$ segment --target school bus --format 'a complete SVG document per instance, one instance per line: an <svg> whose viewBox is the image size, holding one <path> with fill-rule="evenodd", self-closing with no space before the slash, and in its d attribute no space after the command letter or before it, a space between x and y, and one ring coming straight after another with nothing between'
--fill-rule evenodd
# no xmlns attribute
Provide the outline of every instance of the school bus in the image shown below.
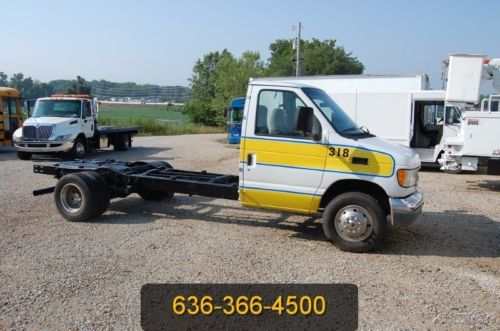
<svg viewBox="0 0 500 331"><path fill-rule="evenodd" d="M20 107L20 92L14 88L6 87L0 87L0 146L12 146L12 136L14 131L18 128L22 126L22 121Z"/></svg>

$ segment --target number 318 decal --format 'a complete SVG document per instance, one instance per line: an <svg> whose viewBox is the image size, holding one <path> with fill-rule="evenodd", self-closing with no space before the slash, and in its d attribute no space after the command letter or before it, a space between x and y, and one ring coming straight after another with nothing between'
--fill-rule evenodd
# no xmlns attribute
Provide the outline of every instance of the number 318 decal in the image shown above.
<svg viewBox="0 0 500 331"><path fill-rule="evenodd" d="M329 156L345 157L345 158L349 157L349 149L347 148L341 148L329 147Z"/></svg>

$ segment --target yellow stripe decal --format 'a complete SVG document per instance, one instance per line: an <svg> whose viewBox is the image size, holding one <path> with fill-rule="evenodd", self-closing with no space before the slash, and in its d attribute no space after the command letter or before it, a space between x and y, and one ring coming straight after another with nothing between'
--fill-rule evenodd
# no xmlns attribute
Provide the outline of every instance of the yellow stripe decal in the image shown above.
<svg viewBox="0 0 500 331"><path fill-rule="evenodd" d="M242 205L248 207L256 207L271 209L276 209L284 211L292 211L307 214L314 213L318 210L321 198L320 196L283 191L279 191L255 188L248 188L244 187L240 189L240 200ZM261 202L265 200L264 204L257 202Z"/></svg>
<svg viewBox="0 0 500 331"><path fill-rule="evenodd" d="M298 142L287 140L277 140L261 138L242 138L245 148L240 150L240 162L246 162L246 155L253 153L257 154L257 164L262 165L295 168L310 170L345 173L349 174L390 177L394 174L395 163L393 157L389 154L360 147L343 145L327 145L316 143ZM354 158L359 163L352 162Z"/></svg>

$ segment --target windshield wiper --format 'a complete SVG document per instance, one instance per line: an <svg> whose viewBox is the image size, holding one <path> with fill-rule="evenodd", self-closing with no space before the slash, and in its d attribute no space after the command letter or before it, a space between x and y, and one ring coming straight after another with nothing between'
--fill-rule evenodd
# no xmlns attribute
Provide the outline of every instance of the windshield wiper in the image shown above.
<svg viewBox="0 0 500 331"><path fill-rule="evenodd" d="M343 134L341 133L346 133L350 131L359 130L360 130L360 129L356 127L352 127L350 128L344 129L339 132L339 133Z"/></svg>

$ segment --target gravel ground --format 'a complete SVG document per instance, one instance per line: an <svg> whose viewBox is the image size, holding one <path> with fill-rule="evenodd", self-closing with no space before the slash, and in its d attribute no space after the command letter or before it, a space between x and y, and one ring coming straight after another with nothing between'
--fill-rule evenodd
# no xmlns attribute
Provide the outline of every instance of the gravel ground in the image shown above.
<svg viewBox="0 0 500 331"><path fill-rule="evenodd" d="M32 163L48 160L18 161L13 151L4 149L0 154L0 301L0 329L140 329L140 287L147 282L284 283L353 283L359 286L360 312L359 329L474 329L499 330L500 324L500 177L473 174L449 175L434 171L422 171L420 184L426 196L423 218L408 229L391 231L382 250L371 254L354 254L341 252L324 239L319 221L291 214L243 209L234 201L176 195L170 204L144 202L135 194L123 199L113 200L108 211L93 223L72 223L64 221L57 212L51 194L33 198L31 190L54 185L53 177L33 174ZM223 135L164 136L135 138L135 147L126 153L103 151L93 154L97 159L166 160L179 168L237 174L237 149L223 144Z"/></svg>

